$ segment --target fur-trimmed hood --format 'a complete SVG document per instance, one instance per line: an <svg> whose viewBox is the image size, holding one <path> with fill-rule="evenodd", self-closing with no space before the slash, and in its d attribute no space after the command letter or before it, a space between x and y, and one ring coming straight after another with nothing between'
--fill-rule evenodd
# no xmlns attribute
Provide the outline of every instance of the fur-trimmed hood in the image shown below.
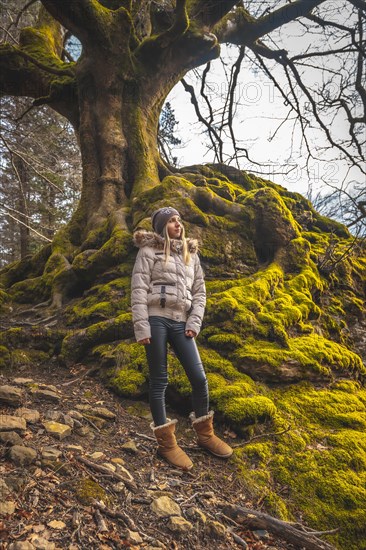
<svg viewBox="0 0 366 550"><path fill-rule="evenodd" d="M165 239L161 236L154 232L150 231L141 230L137 230L133 235L133 239L134 245L140 248L147 246L152 248L156 248L160 250L164 250ZM198 241L195 239L187 238L186 240L188 247L190 253L198 253ZM171 250L175 252L180 252L182 248L182 241L178 239L171 239Z"/></svg>

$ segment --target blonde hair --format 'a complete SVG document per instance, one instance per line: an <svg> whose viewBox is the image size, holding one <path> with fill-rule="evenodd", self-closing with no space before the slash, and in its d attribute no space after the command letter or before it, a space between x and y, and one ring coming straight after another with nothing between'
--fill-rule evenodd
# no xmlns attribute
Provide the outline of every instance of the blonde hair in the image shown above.
<svg viewBox="0 0 366 550"><path fill-rule="evenodd" d="M185 265L189 265L191 259L191 255L188 248L187 242L185 236L185 230L183 224L182 226L181 239L183 244L182 253L183 258ZM163 233L165 241L164 247L165 259L165 265L167 265L170 256L170 252L171 240L169 236L167 228L167 223L164 228Z"/></svg>

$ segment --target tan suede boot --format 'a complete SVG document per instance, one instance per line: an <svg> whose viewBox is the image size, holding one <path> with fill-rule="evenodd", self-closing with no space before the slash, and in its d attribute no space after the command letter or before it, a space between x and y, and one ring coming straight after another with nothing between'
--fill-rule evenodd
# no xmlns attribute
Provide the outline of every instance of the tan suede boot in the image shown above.
<svg viewBox="0 0 366 550"><path fill-rule="evenodd" d="M214 434L213 423L213 418L214 412L210 411L207 415L196 418L194 411L189 415L192 422L192 426L196 432L199 445L214 455L221 458L227 458L231 456L233 452L232 448Z"/></svg>
<svg viewBox="0 0 366 550"><path fill-rule="evenodd" d="M193 467L193 463L187 455L178 445L175 436L175 427L177 420L166 419L169 421L166 424L157 426L155 427L154 423L150 424L158 443L158 454L163 458L173 465L184 470L189 470Z"/></svg>

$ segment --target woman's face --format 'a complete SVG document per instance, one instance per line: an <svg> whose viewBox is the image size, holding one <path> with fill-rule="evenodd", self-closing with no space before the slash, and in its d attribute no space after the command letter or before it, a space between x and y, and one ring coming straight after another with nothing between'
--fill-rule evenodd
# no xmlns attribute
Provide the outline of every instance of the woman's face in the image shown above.
<svg viewBox="0 0 366 550"><path fill-rule="evenodd" d="M169 237L174 239L178 239L181 237L182 229L182 224L181 220L179 216L172 216L167 223L167 230Z"/></svg>

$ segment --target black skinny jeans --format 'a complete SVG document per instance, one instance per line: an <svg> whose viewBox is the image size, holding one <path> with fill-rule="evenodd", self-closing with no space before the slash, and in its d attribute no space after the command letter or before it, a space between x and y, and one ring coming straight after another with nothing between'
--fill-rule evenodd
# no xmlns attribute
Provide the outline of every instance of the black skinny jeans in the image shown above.
<svg viewBox="0 0 366 550"><path fill-rule="evenodd" d="M151 328L151 343L145 345L146 355L150 372L149 395L150 406L155 426L166 424L165 392L168 384L167 361L167 344L170 344L183 367L192 386L192 405L197 418L208 413L209 400L207 379L194 338L186 337L185 332L186 322L179 322L159 316L150 316L149 321Z"/></svg>

